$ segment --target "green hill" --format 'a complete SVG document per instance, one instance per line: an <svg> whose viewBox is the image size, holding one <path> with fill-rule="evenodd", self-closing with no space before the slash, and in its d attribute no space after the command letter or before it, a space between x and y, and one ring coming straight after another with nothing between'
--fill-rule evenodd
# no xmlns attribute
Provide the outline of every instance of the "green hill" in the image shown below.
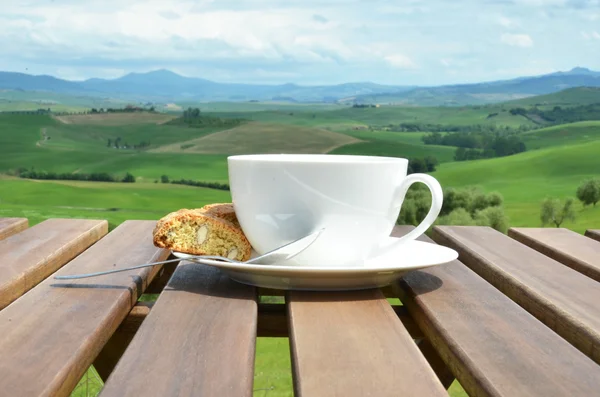
<svg viewBox="0 0 600 397"><path fill-rule="evenodd" d="M593 141L600 139L600 121L586 121L554 126L527 132L522 134L521 136L526 145L528 150L532 150L549 147L574 144Z"/></svg>
<svg viewBox="0 0 600 397"><path fill-rule="evenodd" d="M48 116L12 115L0 115L0 173L22 168L68 173L77 172L107 172L122 176L127 172L152 180L157 179L165 173L173 178L189 178L198 180L225 181L227 177L226 165L224 156L182 156L175 154L159 154L149 153L141 149L118 149L106 147L109 139L114 143L117 138L121 138L120 144L137 145L143 142L151 142L150 147L193 139L217 131L219 128L187 128L175 126L150 124L141 124L116 126L64 124Z"/></svg>
<svg viewBox="0 0 600 397"><path fill-rule="evenodd" d="M505 102L504 105L525 106L569 106L586 105L596 103L600 103L600 87L577 87L567 89L554 93L544 95L534 96L517 100L509 101Z"/></svg>
<svg viewBox="0 0 600 397"><path fill-rule="evenodd" d="M256 122L249 122L239 126L191 140L168 145L157 148L152 152L171 153L223 154L272 153L324 153L337 147L359 141L350 136L318 128L292 125Z"/></svg>
<svg viewBox="0 0 600 397"><path fill-rule="evenodd" d="M71 218L106 219L114 226L128 219L147 219L156 220L170 212L183 208L197 208L209 203L230 201L230 194L226 191L169 184L139 183L132 184L118 183L63 181L35 181L0 177L0 204L0 217L9 216L20 216L29 218L31 226L50 217Z"/></svg>
<svg viewBox="0 0 600 397"><path fill-rule="evenodd" d="M429 156L435 157L440 163L453 161L454 154L456 147L449 146L427 145L423 144L422 137L428 133L421 132L400 132L358 129L344 131L343 133L359 139L361 141L341 146L328 153L335 154L368 155L377 156L415 158L423 158Z"/></svg>
<svg viewBox="0 0 600 397"><path fill-rule="evenodd" d="M560 198L575 197L575 191L584 178L600 176L600 162L597 157L600 152L600 140L580 144L552 147L494 159L442 164L434 175L442 184L444 188L453 187L479 186L488 191L499 191L504 197L506 210L512 226L539 226L540 203L546 197L555 197ZM583 209L578 202L578 220L573 224L565 226L581 233L587 228L600 226L600 207Z"/></svg>

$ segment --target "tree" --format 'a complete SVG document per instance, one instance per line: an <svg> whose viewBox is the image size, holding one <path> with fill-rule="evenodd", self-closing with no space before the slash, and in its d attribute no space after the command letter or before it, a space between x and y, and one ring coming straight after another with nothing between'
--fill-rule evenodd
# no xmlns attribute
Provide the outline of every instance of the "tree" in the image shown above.
<svg viewBox="0 0 600 397"><path fill-rule="evenodd" d="M169 183L169 177L166 175L162 175L161 178L161 183Z"/></svg>
<svg viewBox="0 0 600 397"><path fill-rule="evenodd" d="M585 205L593 204L595 207L600 198L600 179L590 179L583 182L578 188L576 194L577 198Z"/></svg>
<svg viewBox="0 0 600 397"><path fill-rule="evenodd" d="M466 149L463 147L458 147L455 152L454 159L456 161L464 161L466 158Z"/></svg>
<svg viewBox="0 0 600 397"><path fill-rule="evenodd" d="M109 147L113 146L110 144L112 144L112 140L109 138L107 142L107 147L111 148Z"/></svg>
<svg viewBox="0 0 600 397"><path fill-rule="evenodd" d="M428 156L424 158L425 165L426 163L427 172L433 172L436 170L436 166L440 164L439 163L438 159L432 156Z"/></svg>
<svg viewBox="0 0 600 397"><path fill-rule="evenodd" d="M575 212L573 208L573 204L574 200L572 198L568 198L564 203L557 199L546 198L542 203L540 217L543 225L550 224L554 224L558 228L566 220L575 221Z"/></svg>
<svg viewBox="0 0 600 397"><path fill-rule="evenodd" d="M122 181L122 182L131 183L135 182L135 177L130 173L128 171Z"/></svg>
<svg viewBox="0 0 600 397"><path fill-rule="evenodd" d="M474 221L469 213L466 209L462 208L457 208L447 215L436 218L435 224L444 225L448 225L469 226L474 224Z"/></svg>
<svg viewBox="0 0 600 397"><path fill-rule="evenodd" d="M488 207L484 209L476 212L474 219L476 225L489 226L505 234L508 229L508 221L502 207Z"/></svg>

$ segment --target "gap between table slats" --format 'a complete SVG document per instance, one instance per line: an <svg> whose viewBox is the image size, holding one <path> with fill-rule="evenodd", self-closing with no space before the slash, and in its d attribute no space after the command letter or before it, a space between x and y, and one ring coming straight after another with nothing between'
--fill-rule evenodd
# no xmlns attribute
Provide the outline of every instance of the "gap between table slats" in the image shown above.
<svg viewBox="0 0 600 397"><path fill-rule="evenodd" d="M127 315L148 283L159 270L159 266L91 278L65 281L48 278L0 312L0 391L4 396L68 396L114 331ZM161 260L168 256L168 251L156 248L152 243L152 233L155 221L126 221L101 240L59 270L56 274L68 274L92 272Z"/></svg>
<svg viewBox="0 0 600 397"><path fill-rule="evenodd" d="M388 302L379 290L342 292L313 292L291 291L287 294L289 313L289 325L295 395L299 397L327 396L356 397L375 396L448 396L446 391Z"/></svg>
<svg viewBox="0 0 600 397"><path fill-rule="evenodd" d="M436 226L434 230L434 238L438 243L455 248L459 252L461 261L560 335L598 363L600 363L600 292L598 282L552 259L489 227L453 226Z"/></svg>
<svg viewBox="0 0 600 397"><path fill-rule="evenodd" d="M108 232L108 222L103 220L67 219L48 219L26 230L0 241L0 310L4 308L82 252L101 238Z"/></svg>
<svg viewBox="0 0 600 397"><path fill-rule="evenodd" d="M182 262L161 294L107 381L100 395L117 397L154 395L163 397L178 396L202 396L237 397L252 396L257 320L257 294L255 288L232 281L217 268L189 262Z"/></svg>
<svg viewBox="0 0 600 397"><path fill-rule="evenodd" d="M430 341L470 396L584 396L595 395L600 389L600 367L522 308L459 261L407 273L395 286L404 304ZM397 227L392 235L400 236L408 232L413 227ZM433 242L426 236L421 236L419 240Z"/></svg>

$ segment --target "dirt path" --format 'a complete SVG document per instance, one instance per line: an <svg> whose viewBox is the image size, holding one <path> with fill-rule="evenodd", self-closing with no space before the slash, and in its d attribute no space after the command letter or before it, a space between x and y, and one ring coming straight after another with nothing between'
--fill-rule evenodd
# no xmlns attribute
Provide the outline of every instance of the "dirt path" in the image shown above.
<svg viewBox="0 0 600 397"><path fill-rule="evenodd" d="M71 121L67 119L62 117L63 116L54 116L53 114L52 118L64 124L71 124Z"/></svg>
<svg viewBox="0 0 600 397"><path fill-rule="evenodd" d="M36 142L36 146L39 147L41 147L44 141L45 143L46 139L47 141L46 128L44 127L40 129L40 140Z"/></svg>

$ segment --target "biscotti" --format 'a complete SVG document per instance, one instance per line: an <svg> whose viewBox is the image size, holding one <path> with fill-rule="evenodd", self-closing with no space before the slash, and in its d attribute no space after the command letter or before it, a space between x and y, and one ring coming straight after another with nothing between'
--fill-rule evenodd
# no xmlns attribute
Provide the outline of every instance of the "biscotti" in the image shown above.
<svg viewBox="0 0 600 397"><path fill-rule="evenodd" d="M236 227L240 228L238 220L235 213L234 207L232 203L214 203L203 206L200 210L208 214L228 221L235 225Z"/></svg>
<svg viewBox="0 0 600 397"><path fill-rule="evenodd" d="M174 251L196 255L216 255L242 261L250 260L251 254L251 245L242 231L231 222L226 219L217 217L203 210L195 209L182 209L167 215L159 220L153 232L153 241L155 246L170 249Z"/></svg>

